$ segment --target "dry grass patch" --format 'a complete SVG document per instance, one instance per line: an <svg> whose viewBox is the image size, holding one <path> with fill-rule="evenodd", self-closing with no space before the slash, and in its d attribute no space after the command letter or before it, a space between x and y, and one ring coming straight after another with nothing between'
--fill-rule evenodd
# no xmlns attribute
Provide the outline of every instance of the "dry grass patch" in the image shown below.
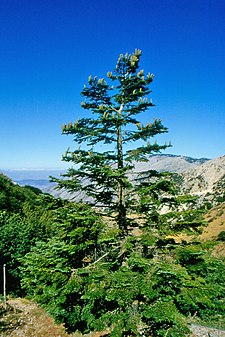
<svg viewBox="0 0 225 337"><path fill-rule="evenodd" d="M225 203L221 203L221 204L209 210L205 215L205 219L208 223L208 225L203 228L203 232L200 235L196 234L191 235L185 234L180 234L176 236L168 236L168 238L173 238L177 243L181 243L182 241L183 240L189 242L198 239L201 241L212 241L216 242L218 238L218 235L223 231L225 231ZM225 242L219 242L218 240L218 244L214 247L212 254L217 257L225 257Z"/></svg>
<svg viewBox="0 0 225 337"><path fill-rule="evenodd" d="M220 232L225 231L225 203L223 203L213 208L207 213L205 217L206 221L208 221L208 227L204 228L203 232L200 236L201 239L205 241L206 240L216 240Z"/></svg>

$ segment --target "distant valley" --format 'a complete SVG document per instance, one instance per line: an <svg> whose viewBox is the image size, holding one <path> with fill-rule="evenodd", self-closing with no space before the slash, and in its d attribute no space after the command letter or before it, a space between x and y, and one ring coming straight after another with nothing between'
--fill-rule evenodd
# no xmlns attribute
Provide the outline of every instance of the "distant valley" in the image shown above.
<svg viewBox="0 0 225 337"><path fill-rule="evenodd" d="M49 176L52 176L59 177L61 173L66 172L64 171L59 169L55 170L37 169L38 170L21 169L16 170L11 169L13 170L0 170L3 174L7 176L15 182L21 186L29 185L32 186L39 188L44 191L44 189L48 187L53 186L53 184L49 182Z"/></svg>

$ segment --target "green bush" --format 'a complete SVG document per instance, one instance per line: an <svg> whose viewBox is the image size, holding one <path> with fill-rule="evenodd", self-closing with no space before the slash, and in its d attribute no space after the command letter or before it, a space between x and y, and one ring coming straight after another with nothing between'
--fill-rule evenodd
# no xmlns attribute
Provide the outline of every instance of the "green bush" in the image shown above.
<svg viewBox="0 0 225 337"><path fill-rule="evenodd" d="M221 231L218 235L218 236L217 240L220 241L225 241L225 231Z"/></svg>

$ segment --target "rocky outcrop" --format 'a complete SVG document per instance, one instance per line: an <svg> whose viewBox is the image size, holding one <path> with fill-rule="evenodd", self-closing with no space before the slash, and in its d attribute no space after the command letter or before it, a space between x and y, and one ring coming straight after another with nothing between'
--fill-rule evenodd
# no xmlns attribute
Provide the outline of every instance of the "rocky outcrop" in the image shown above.
<svg viewBox="0 0 225 337"><path fill-rule="evenodd" d="M182 180L182 191L186 193L194 194L208 198L209 200L212 195L214 200L219 199L218 201L222 201L225 195L225 155L220 157L212 160L210 160L195 168L184 172L181 174Z"/></svg>
<svg viewBox="0 0 225 337"><path fill-rule="evenodd" d="M190 325L190 329L192 332L192 337L225 337L225 331L209 327L202 326L200 325L192 324Z"/></svg>
<svg viewBox="0 0 225 337"><path fill-rule="evenodd" d="M169 155L159 154L161 155L154 155L150 156L148 161L146 162L141 162L135 163L135 167L134 170L137 171L141 172L147 170L155 170L160 172L161 171L167 171L171 172L180 173L188 171L193 169L209 161L210 160L206 158L202 158L198 159L185 156L171 155L167 154Z"/></svg>

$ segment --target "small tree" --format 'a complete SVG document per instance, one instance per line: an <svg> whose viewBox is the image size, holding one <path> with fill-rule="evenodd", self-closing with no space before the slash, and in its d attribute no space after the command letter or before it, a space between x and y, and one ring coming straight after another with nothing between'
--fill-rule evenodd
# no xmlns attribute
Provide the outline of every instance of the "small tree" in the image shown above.
<svg viewBox="0 0 225 337"><path fill-rule="evenodd" d="M83 118L63 126L62 130L63 134L71 134L78 146L73 152L69 148L63 157L64 161L71 162L75 164L64 176L63 180L52 178L52 180L57 182L59 188L64 187L71 191L82 190L86 192L98 206L108 206L115 215L119 228L123 234L127 231L127 220L128 192L133 187L128 175L129 171L134 167L134 162L146 161L148 155L159 152L170 145L158 145L155 141L152 145L149 140L156 135L167 132L167 128L163 126L160 119L154 119L152 123L144 125L140 122L140 115L155 105L147 98L151 92L149 86L153 79L153 74L148 73L146 77L144 71L139 69L139 63L141 55L141 51L137 49L131 54L120 54L115 70L107 73L108 79L113 85L107 83L105 79L89 76L88 85L84 87L81 93L86 99L80 105L86 110L91 110L92 116Z"/></svg>

